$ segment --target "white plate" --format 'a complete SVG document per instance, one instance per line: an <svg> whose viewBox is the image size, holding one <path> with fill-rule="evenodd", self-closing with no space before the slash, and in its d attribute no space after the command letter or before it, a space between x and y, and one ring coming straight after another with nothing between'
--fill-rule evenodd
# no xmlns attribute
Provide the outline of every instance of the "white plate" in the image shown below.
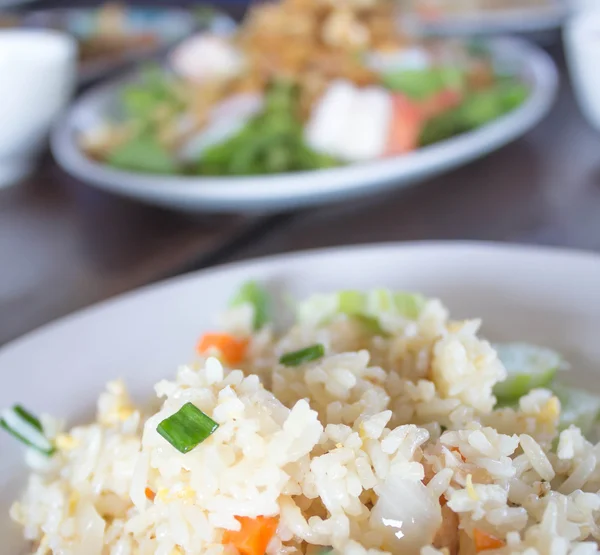
<svg viewBox="0 0 600 555"><path fill-rule="evenodd" d="M128 33L148 33L154 35L156 39L155 44L127 51L119 56L107 57L81 63L79 69L79 83L88 83L133 63L157 56L195 31L199 26L189 10L175 8L139 7L131 6L125 10L125 26ZM36 10L25 14L22 19L22 26L38 28L56 28L72 34L79 39L88 37L93 34L97 25L98 8L53 8L55 9ZM232 29L237 25L230 17L216 11L209 27L219 29L225 28Z"/></svg>
<svg viewBox="0 0 600 555"><path fill-rule="evenodd" d="M500 10L484 10L476 12L443 15L434 21L428 21L415 15L413 21L418 27L419 31L428 34L440 36L459 36L508 34L517 33L521 34L538 33L558 29L567 17L570 10L567 0L556 0L545 6L534 8L520 8Z"/></svg>
<svg viewBox="0 0 600 555"><path fill-rule="evenodd" d="M280 256L230 265L181 277L103 303L34 332L0 351L0 374L4 380L0 393L0 408L21 402L37 413L44 411L73 420L93 412L95 400L107 380L123 376L137 399L149 399L154 382L173 374L177 365L190 359L198 335L215 325L215 319L240 283L252 277L265 283L273 291L285 292L299 298L315 292L347 288L366 288L378 286L421 291L444 299L455 317L483 317L485 335L494 340L527 340L551 346L562 352L572 364L575 380L593 387L600 367L600 343L596 335L600 326L600 256L548 249L464 243L411 243L334 249ZM21 448L5 434L0 434L0 555L14 555L24 548L17 529L6 516L8 507L22 485L23 464Z"/></svg>
<svg viewBox="0 0 600 555"><path fill-rule="evenodd" d="M55 129L52 138L52 151L59 164L70 173L91 184L106 190L150 203L188 211L258 211L293 208L330 202L367 195L384 189L405 187L472 161L512 141L532 128L544 117L551 107L557 87L557 72L551 59L541 50L523 41L515 39L496 39L490 43L497 62L516 68L531 87L530 96L522 106L482 128L419 150L404 156L327 170L263 176L239 177L181 177L155 176L125 172L92 161L83 154L76 141L79 132L99 123L108 115L117 113L119 82L110 83L92 91L82 97Z"/></svg>

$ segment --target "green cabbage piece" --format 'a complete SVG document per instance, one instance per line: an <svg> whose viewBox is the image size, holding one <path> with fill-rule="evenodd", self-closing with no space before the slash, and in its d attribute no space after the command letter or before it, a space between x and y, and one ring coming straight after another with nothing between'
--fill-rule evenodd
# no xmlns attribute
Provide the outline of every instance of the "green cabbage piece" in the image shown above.
<svg viewBox="0 0 600 555"><path fill-rule="evenodd" d="M298 305L297 312L298 321L303 324L319 326L327 323L337 315L342 314L361 320L369 330L375 333L385 333L386 325L385 316L399 317L409 320L417 320L425 305L427 299L419 294L404 292L394 292L387 289L375 289L367 292L363 292L355 290L345 290L329 294L320 294L312 296Z"/></svg>
<svg viewBox="0 0 600 555"><path fill-rule="evenodd" d="M508 404L515 401L535 388L545 387L551 384L558 370L563 364L561 356L553 350L526 343L503 343L494 345L500 359L507 371L507 379L494 386L494 393L500 404Z"/></svg>
<svg viewBox="0 0 600 555"><path fill-rule="evenodd" d="M555 384L551 388L561 403L561 410L559 424L561 430L565 429L572 425L579 427L584 435L589 435L599 420L600 416L600 396L589 392L585 390L572 387L561 384Z"/></svg>
<svg viewBox="0 0 600 555"><path fill-rule="evenodd" d="M255 330L262 328L270 319L270 298L266 290L256 281L248 281L242 285L231 301L230 306L234 307L246 304L252 305L254 315L253 326Z"/></svg>

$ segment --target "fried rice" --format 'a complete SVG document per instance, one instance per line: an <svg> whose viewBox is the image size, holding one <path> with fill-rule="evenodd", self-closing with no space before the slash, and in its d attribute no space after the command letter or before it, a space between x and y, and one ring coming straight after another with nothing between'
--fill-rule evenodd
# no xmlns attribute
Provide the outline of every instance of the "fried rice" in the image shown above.
<svg viewBox="0 0 600 555"><path fill-rule="evenodd" d="M243 357L233 365L219 348L203 349L198 358L154 386L156 397L148 406L134 406L122 380L111 381L98 400L96 421L66 430L55 420L42 416L43 431L57 450L51 458L30 449L25 457L32 471L26 489L10 511L37 555L316 554L380 555L389 554L590 555L598 553L600 502L600 447L589 442L575 425L559 430L560 400L548 389L532 389L512 406L498 408L492 389L507 373L491 344L479 336L480 320L454 321L438 299L422 299L416 312L387 309L381 302L372 319L337 310L335 296L321 295L303 304L297 322L282 332L270 323L256 329L256 307L247 302L228 309L219 326L243 345ZM158 432L159 425L189 402L219 425L213 433L187 453L182 453ZM324 356L294 365L281 364L282 356L313 345L323 345ZM264 545L237 540L255 522L273 523Z"/></svg>

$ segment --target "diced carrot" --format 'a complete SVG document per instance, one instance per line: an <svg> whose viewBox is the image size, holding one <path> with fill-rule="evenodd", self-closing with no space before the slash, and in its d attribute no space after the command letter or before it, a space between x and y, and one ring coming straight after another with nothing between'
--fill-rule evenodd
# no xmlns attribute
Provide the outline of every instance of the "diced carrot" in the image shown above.
<svg viewBox="0 0 600 555"><path fill-rule="evenodd" d="M148 500L152 502L153 502L156 496L156 493L152 490L150 488L146 487L145 490L145 495Z"/></svg>
<svg viewBox="0 0 600 555"><path fill-rule="evenodd" d="M386 156L403 154L413 150L418 146L419 137L422 129L423 121L419 107L403 95L397 94L392 96L392 118L386 148Z"/></svg>
<svg viewBox="0 0 600 555"><path fill-rule="evenodd" d="M478 553L482 551L501 548L506 545L504 541L478 528L474 528L473 533L473 537L475 545L476 551Z"/></svg>
<svg viewBox="0 0 600 555"><path fill-rule="evenodd" d="M248 340L237 338L229 334L223 333L208 333L203 335L198 344L197 349L199 353L204 354L208 353L213 349L219 351L225 362L229 364L236 364L240 362L244 359L247 350Z"/></svg>
<svg viewBox="0 0 600 555"><path fill-rule="evenodd" d="M278 524L278 517L271 517L259 516L255 518L243 517L235 517L241 523L241 529L238 531L226 531L221 542L225 545L233 545L241 555L264 555L264 554L269 543L276 531Z"/></svg>

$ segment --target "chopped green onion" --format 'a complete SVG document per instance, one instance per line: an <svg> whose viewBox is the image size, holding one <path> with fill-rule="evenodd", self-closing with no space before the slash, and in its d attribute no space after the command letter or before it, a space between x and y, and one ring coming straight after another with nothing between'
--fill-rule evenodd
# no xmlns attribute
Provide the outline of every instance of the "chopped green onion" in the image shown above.
<svg viewBox="0 0 600 555"><path fill-rule="evenodd" d="M494 393L500 403L505 404L516 400L535 388L544 387L550 384L554 378L557 371L562 366L562 360L559 354L549 349L526 343L505 343L494 345L498 355L507 372L507 378L494 386Z"/></svg>
<svg viewBox="0 0 600 555"><path fill-rule="evenodd" d="M52 455L55 451L55 447L52 444L45 436L41 423L38 418L19 405L15 405L10 409L5 410L0 413L0 427L4 428L5 430L26 445L39 451L48 456Z"/></svg>
<svg viewBox="0 0 600 555"><path fill-rule="evenodd" d="M245 304L250 304L253 308L254 316L253 325L255 330L262 328L269 320L269 297L265 289L259 285L256 281L247 281L240 289L231 302L231 307L239 306Z"/></svg>
<svg viewBox="0 0 600 555"><path fill-rule="evenodd" d="M323 344L315 344L315 345L296 351L284 354L280 358L279 362L286 366L296 366L322 358L325 354L325 350Z"/></svg>
<svg viewBox="0 0 600 555"><path fill-rule="evenodd" d="M190 451L205 440L216 431L219 425L189 401L179 409L180 410L164 420L158 425L157 432L179 451L184 454Z"/></svg>

